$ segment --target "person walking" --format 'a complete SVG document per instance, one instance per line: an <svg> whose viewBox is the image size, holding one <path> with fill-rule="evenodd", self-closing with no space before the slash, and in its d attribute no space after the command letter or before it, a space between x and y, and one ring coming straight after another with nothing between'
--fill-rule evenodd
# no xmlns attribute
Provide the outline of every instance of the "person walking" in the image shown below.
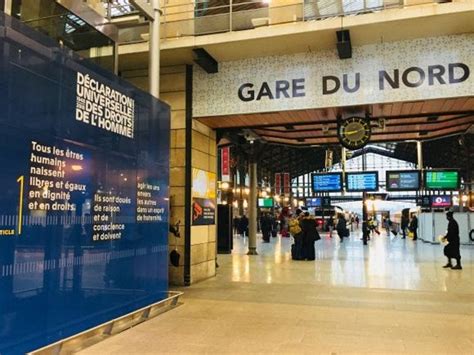
<svg viewBox="0 0 474 355"><path fill-rule="evenodd" d="M233 224L234 234L240 234L239 224L240 222L240 218L237 214L233 219Z"/></svg>
<svg viewBox="0 0 474 355"><path fill-rule="evenodd" d="M409 229L413 234L413 240L416 241L417 239L418 220L418 219L416 215L417 214L413 214L409 225Z"/></svg>
<svg viewBox="0 0 474 355"><path fill-rule="evenodd" d="M359 227L360 220L358 215L355 216L356 229L357 229L358 231Z"/></svg>
<svg viewBox="0 0 474 355"><path fill-rule="evenodd" d="M316 228L317 226L316 219L310 216L309 212L305 212L304 217L300 220L300 225L302 232L302 245L303 259L310 260L315 260L315 249L314 245L315 241L320 239L319 233L318 233Z"/></svg>
<svg viewBox="0 0 474 355"><path fill-rule="evenodd" d="M457 222L453 216L453 212L449 211L446 215L448 221L448 229L445 238L449 244L444 247L444 254L448 260L447 264L442 267L444 268L450 268L456 270L462 270L461 262L460 247L459 226ZM455 266L452 265L451 260L453 257L457 261Z"/></svg>
<svg viewBox="0 0 474 355"><path fill-rule="evenodd" d="M402 234L402 239L406 239L406 231L408 227L409 223L409 218L407 214L409 212L405 212L405 210L403 210L402 213L400 226Z"/></svg>
<svg viewBox="0 0 474 355"><path fill-rule="evenodd" d="M240 233L242 236L243 237L248 236L249 230L248 232L249 221L246 215L244 213L240 219L239 227L240 231Z"/></svg>
<svg viewBox="0 0 474 355"><path fill-rule="evenodd" d="M348 236L348 231L346 223L346 221L343 214L339 212L338 216L337 225L336 223L336 228L341 244L343 241L344 237Z"/></svg>
<svg viewBox="0 0 474 355"><path fill-rule="evenodd" d="M262 234L263 240L266 244L270 242L270 238L272 227L272 223L268 214L269 213L263 213L260 218L260 226Z"/></svg>

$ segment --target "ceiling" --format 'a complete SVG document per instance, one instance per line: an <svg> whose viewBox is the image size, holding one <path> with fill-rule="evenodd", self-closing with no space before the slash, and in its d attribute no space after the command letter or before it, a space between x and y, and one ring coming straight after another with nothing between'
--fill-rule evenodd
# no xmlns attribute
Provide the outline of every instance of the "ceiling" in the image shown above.
<svg viewBox="0 0 474 355"><path fill-rule="evenodd" d="M301 110L220 116L200 117L195 118L210 127L218 130L232 132L251 129L256 136L267 143L281 144L302 147L337 144L337 125L338 119L353 116L369 116L372 128L371 143L381 143L422 140L424 141L466 132L474 123L474 96L469 97L376 104L359 106Z"/></svg>

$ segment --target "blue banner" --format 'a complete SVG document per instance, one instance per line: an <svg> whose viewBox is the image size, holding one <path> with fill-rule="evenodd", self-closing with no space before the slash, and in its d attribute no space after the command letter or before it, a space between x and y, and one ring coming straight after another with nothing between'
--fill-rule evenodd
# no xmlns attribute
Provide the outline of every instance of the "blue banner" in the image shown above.
<svg viewBox="0 0 474 355"><path fill-rule="evenodd" d="M146 93L68 51L57 48L55 43L7 16L0 14L0 164L0 181L2 188L0 205L0 354L16 354L33 350L120 316L167 297L168 286L169 107Z"/></svg>

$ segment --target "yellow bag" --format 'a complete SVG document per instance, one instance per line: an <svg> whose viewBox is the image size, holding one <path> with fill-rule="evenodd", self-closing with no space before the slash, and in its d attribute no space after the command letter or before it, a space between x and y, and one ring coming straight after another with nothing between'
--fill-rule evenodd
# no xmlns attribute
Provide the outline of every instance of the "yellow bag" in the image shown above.
<svg viewBox="0 0 474 355"><path fill-rule="evenodd" d="M299 222L297 218L291 218L289 222L289 232L294 236L300 233L301 232L301 228L299 224Z"/></svg>
<svg viewBox="0 0 474 355"><path fill-rule="evenodd" d="M409 231L408 233L408 237L412 239L414 238L414 232L413 231Z"/></svg>

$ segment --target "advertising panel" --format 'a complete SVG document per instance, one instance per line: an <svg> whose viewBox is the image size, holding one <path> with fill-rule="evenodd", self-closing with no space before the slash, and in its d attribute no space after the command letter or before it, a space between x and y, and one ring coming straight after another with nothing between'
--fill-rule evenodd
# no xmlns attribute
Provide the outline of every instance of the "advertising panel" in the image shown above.
<svg viewBox="0 0 474 355"><path fill-rule="evenodd" d="M431 196L431 207L436 208L442 208L451 207L452 205L452 200L451 196L447 195L434 195L436 196Z"/></svg>
<svg viewBox="0 0 474 355"><path fill-rule="evenodd" d="M192 171L193 175L192 196L193 201L192 204L192 225L210 225L215 224L215 216L216 182L216 174L198 169L194 168Z"/></svg>
<svg viewBox="0 0 474 355"><path fill-rule="evenodd" d="M169 107L142 91L67 51L63 51L47 38L0 13L0 25L8 28L4 37L0 37L0 148L0 181L2 188L0 204L0 354L28 352L118 317L167 297L168 285Z"/></svg>

